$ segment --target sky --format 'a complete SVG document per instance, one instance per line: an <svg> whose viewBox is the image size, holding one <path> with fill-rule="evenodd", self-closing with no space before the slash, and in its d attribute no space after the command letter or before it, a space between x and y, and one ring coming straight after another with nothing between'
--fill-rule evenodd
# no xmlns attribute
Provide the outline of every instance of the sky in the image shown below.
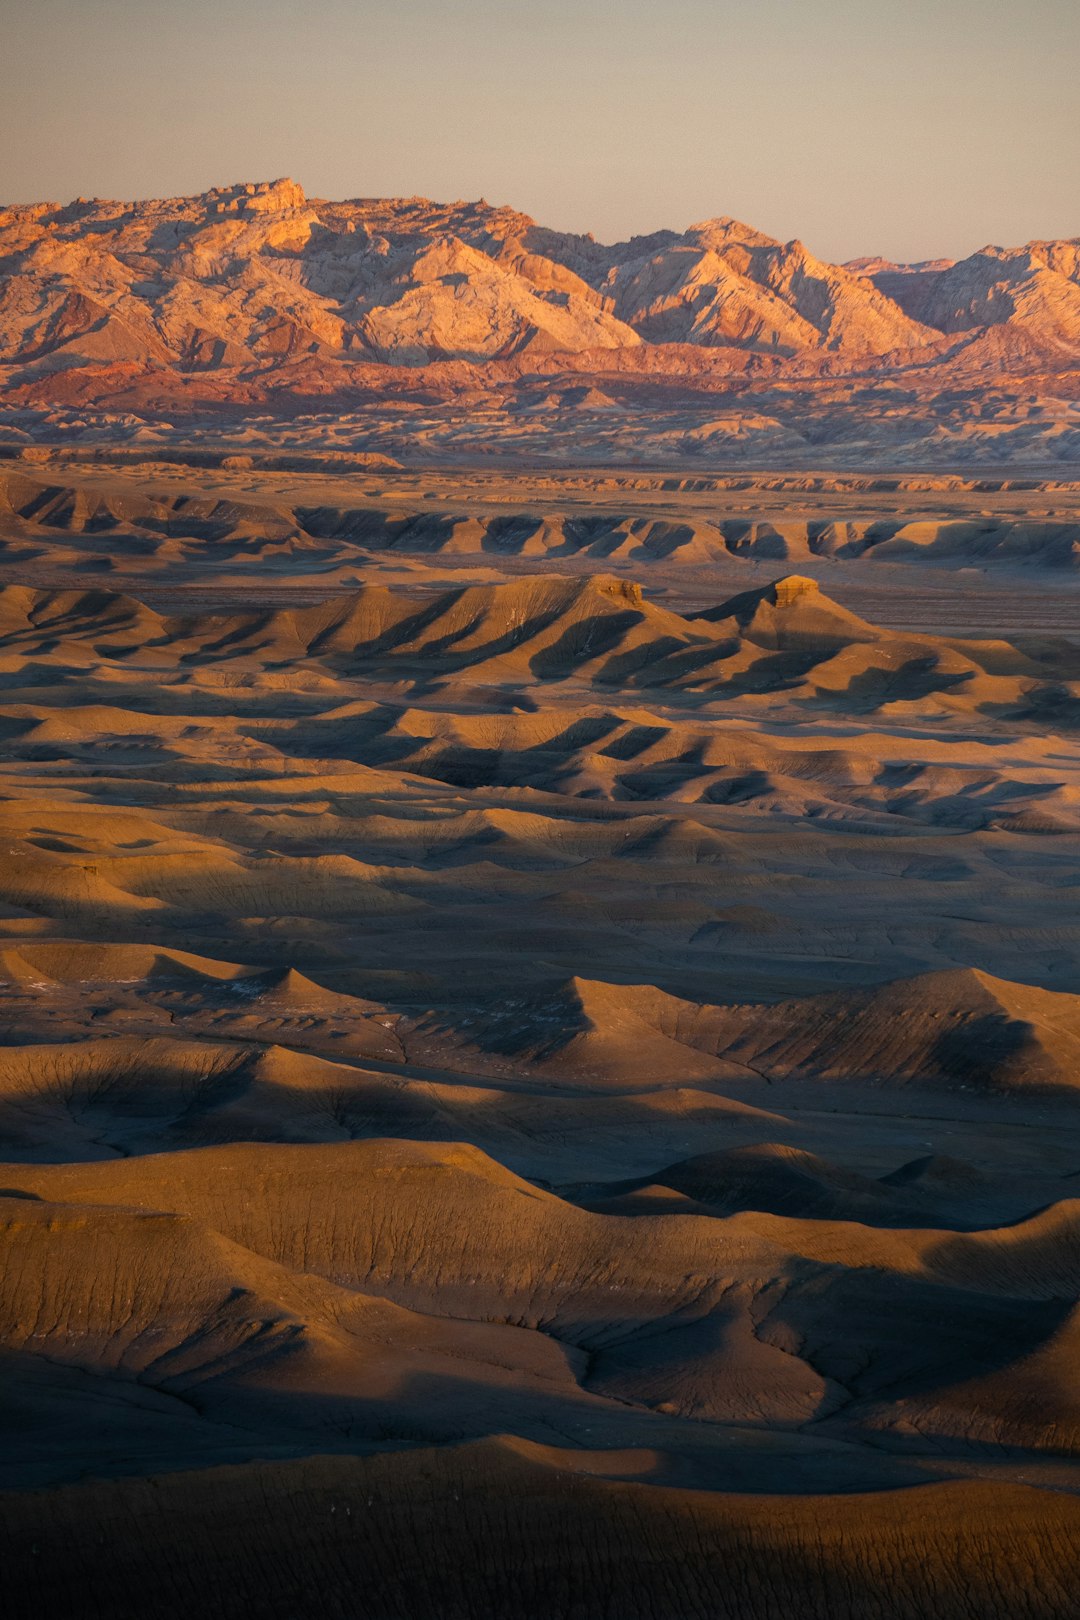
<svg viewBox="0 0 1080 1620"><path fill-rule="evenodd" d="M555 228L584 231L608 241L726 213L835 261L872 253L903 260L962 255L984 244L1080 234L1080 0L501 0L0 0L6 72L0 107L0 202L186 195L233 182L291 176L313 197L414 196L509 203Z"/></svg>

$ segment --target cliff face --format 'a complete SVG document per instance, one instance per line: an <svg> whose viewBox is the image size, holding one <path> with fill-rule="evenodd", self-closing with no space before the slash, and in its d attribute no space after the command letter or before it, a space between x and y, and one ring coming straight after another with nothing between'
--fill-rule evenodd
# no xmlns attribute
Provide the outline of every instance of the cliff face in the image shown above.
<svg viewBox="0 0 1080 1620"><path fill-rule="evenodd" d="M0 253L4 276L0 316L0 350L7 361L28 364L134 359L186 370L272 363L301 353L364 357L401 365L451 358L477 362L533 351L576 353L670 343L796 356L821 352L868 359L933 345L945 336L999 325L1080 346L1080 245L1042 242L1017 250L988 249L948 268L867 272L818 261L800 242L780 243L725 217L609 247L542 229L526 216L484 203L440 205L421 200L311 202L297 183L238 186L191 198L124 204L96 200L13 208L0 215Z"/></svg>
<svg viewBox="0 0 1080 1620"><path fill-rule="evenodd" d="M873 284L914 318L945 334L1001 328L1046 342L1076 348L1080 343L1080 240L1029 243L1015 250L989 246L959 262L907 271L894 267L872 274Z"/></svg>
<svg viewBox="0 0 1080 1620"><path fill-rule="evenodd" d="M107 412L160 421L202 410L296 409L299 399L353 406L403 398L490 412L518 411L543 412L550 400L520 396L524 379L548 376L560 410L684 408L708 395L711 414L682 428L689 455L701 440L771 448L858 441L864 423L888 413L887 437L930 455L963 439L973 418L1023 429L1024 444L1059 458L1072 442L1072 404L1047 410L1045 400L1072 401L1080 365L1080 241L1035 242L1018 249L987 248L963 261L900 266L869 258L844 267L816 259L801 242L780 243L732 219L721 218L612 245L550 230L508 207L411 199L312 200L291 180L219 188L198 197L128 203L92 200L13 207L0 212L0 380L7 413ZM978 409L959 420L924 409L927 398L956 401L958 387L979 391ZM731 396L720 414L714 398Z"/></svg>

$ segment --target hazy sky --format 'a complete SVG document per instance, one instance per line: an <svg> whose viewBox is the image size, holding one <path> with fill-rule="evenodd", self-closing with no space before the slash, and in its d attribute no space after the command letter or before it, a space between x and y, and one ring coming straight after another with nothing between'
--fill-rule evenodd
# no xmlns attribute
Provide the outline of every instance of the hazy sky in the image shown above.
<svg viewBox="0 0 1080 1620"><path fill-rule="evenodd" d="M513 203L548 224L611 238L732 214L785 240L798 235L825 258L872 253L904 258L963 254L985 243L1080 234L1080 0L500 0L0 0L5 71L0 110L0 200L179 195L234 181L292 175L314 196L422 195Z"/></svg>

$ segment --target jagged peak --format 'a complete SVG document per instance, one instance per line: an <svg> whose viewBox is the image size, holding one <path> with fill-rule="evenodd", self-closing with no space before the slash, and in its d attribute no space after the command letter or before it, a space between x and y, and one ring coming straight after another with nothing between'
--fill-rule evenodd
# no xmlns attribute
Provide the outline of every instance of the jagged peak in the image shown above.
<svg viewBox="0 0 1080 1620"><path fill-rule="evenodd" d="M928 274L932 262L890 270L884 260L837 266L815 256L798 237L782 242L728 215L703 219L681 232L658 231L606 247L586 235L548 230L512 208L478 199L443 203L420 197L309 202L302 185L288 176L214 187L197 196L127 202L81 199L58 211L40 204L0 212L4 252L19 262L14 278L52 276L46 308L28 296L10 299L0 333L0 359L31 366L61 350L86 367L142 361L155 391L163 374L207 369L229 374L248 364L262 375L317 354L319 393L334 393L359 355L393 366L504 361L525 353L578 355L645 347L658 372L686 367L684 346L800 360L810 355L878 357L892 366L960 331L1002 332L1007 341L978 362L1029 366L1059 359L1058 347L1080 345L1080 247L1067 239L1012 248L989 246L941 274ZM303 258L304 274L270 300L228 299L262 284L289 257ZM72 370L48 367L48 393L66 395L72 387ZM358 280L344 268L370 238L378 244ZM89 298L87 305L63 306L70 292Z"/></svg>
<svg viewBox="0 0 1080 1620"><path fill-rule="evenodd" d="M748 246L775 247L780 245L778 240L731 216L719 215L698 221L688 227L683 235L705 242L737 243Z"/></svg>
<svg viewBox="0 0 1080 1620"><path fill-rule="evenodd" d="M221 215L275 213L301 210L307 207L307 198L301 185L286 176L272 181L239 183L222 188L213 188L205 196L208 212Z"/></svg>

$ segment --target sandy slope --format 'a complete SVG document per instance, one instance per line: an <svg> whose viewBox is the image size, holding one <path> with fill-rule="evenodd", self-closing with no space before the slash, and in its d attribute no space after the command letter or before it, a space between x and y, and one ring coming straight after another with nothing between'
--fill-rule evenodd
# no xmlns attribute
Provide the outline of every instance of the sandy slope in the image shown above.
<svg viewBox="0 0 1080 1620"><path fill-rule="evenodd" d="M1037 622L1015 636L885 625L803 573L723 575L700 562L693 597L522 551L514 568L369 579L352 589L200 602L207 548L277 545L263 512L201 510L170 536L176 501L124 513L75 497L76 479L23 519L78 538L158 533L187 606L143 592L142 561L113 546L111 587L12 580L0 587L0 1535L13 1615L582 1615L1033 1616L1070 1614L1080 1425L1074 1370L1080 1290L1080 925L1075 900L1080 808L1077 643ZM278 539L295 539L291 495Z"/></svg>
<svg viewBox="0 0 1080 1620"><path fill-rule="evenodd" d="M35 1498L5 1496L2 1534L8 1564L32 1557L32 1582L12 1614L70 1613L90 1588L120 1617L187 1615L185 1546L196 1544L215 1615L287 1617L319 1604L331 1615L354 1613L357 1602L376 1619L423 1614L462 1620L477 1614L535 1615L591 1612L601 1571L605 1600L627 1617L699 1613L735 1620L782 1613L796 1591L806 1620L859 1620L875 1607L902 1620L919 1620L929 1612L960 1620L1050 1620L1069 1611L1078 1527L1075 1503L1069 1496L985 1485L935 1485L919 1491L797 1500L649 1490L636 1476L649 1467L649 1457L625 1452L614 1466L628 1476L613 1482L596 1476L588 1461L504 1440L432 1454L424 1451L363 1460L322 1458L65 1490L52 1498L57 1534L67 1549L62 1563L27 1554L35 1528ZM123 1574L103 1549L119 1537L129 1549Z"/></svg>
<svg viewBox="0 0 1080 1620"><path fill-rule="evenodd" d="M165 464L150 450L56 455L30 448L0 464L0 568L19 582L65 567L103 584L138 579L157 585L249 583L263 597L277 583L323 588L358 583L373 573L415 575L419 558L445 568L485 566L494 579L507 567L545 563L586 573L609 568L643 571L648 582L708 566L732 578L781 565L827 568L841 587L867 576L867 564L949 571L972 569L1076 572L1080 543L1077 486L1069 477L1003 478L803 479L611 475L589 480L532 473L363 471L363 457L226 455L218 441L210 452L179 446ZM708 575L697 572L686 581L697 594Z"/></svg>

